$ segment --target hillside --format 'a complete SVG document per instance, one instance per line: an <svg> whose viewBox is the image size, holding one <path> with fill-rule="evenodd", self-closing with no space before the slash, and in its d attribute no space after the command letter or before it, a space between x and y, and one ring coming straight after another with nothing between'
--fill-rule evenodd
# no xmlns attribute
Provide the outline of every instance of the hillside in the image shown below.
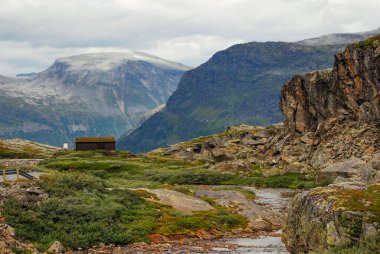
<svg viewBox="0 0 380 254"><path fill-rule="evenodd" d="M32 140L52 145L61 146L64 141L72 142L74 137L85 135L93 136L110 135L118 136L137 126L146 113L165 103L177 86L180 79L184 72L191 68L143 53L94 53L74 56L57 59L51 67L44 71L34 75L15 78L11 78L0 76L0 137L9 138L15 137Z"/></svg>
<svg viewBox="0 0 380 254"><path fill-rule="evenodd" d="M290 79L293 75L318 69L324 69L332 66L335 53L341 49L344 45L325 45L325 39L320 40L321 45L315 45L315 38L312 43L300 42L296 43L274 42L259 43L255 42L236 45L217 53L208 61L197 68L186 73L181 80L177 89L170 98L165 108L154 115L134 131L121 137L118 142L119 148L136 152L144 152L160 147L164 147L185 140L222 131L229 126L244 124L257 125L266 125L281 122L283 118L278 106L281 87L286 80ZM364 37L368 38L374 32L370 32L357 36L345 37L345 42L353 41ZM329 40L333 42L341 43L341 40Z"/></svg>

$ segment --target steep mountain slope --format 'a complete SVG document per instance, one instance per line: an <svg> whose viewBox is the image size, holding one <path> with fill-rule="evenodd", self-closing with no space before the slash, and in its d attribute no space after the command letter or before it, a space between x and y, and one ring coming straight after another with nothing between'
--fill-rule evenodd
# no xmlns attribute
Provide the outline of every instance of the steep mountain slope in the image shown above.
<svg viewBox="0 0 380 254"><path fill-rule="evenodd" d="M169 100L165 109L154 115L128 136L121 137L118 143L120 148L138 152L147 151L158 147L162 147L199 136L218 132L223 130L228 126L243 123L255 125L266 125L279 122L283 119L278 107L278 98L282 84L296 73L331 67L334 53L339 50L340 46L323 46L319 47L298 45L294 43L274 42L267 43L251 43L236 45L224 51L216 53L209 61L197 68L185 74L180 82L179 86Z"/></svg>
<svg viewBox="0 0 380 254"><path fill-rule="evenodd" d="M75 136L86 135L112 135L119 136L137 125L145 113L165 103L175 89L183 73L191 68L186 66L161 59L154 56L142 53L98 53L74 56L58 59L50 68L29 78L14 78L0 77L0 136L8 138L16 137L59 146L65 141L72 141Z"/></svg>
<svg viewBox="0 0 380 254"><path fill-rule="evenodd" d="M138 152L142 152L165 146L196 137L222 131L228 126L241 124L266 125L279 122L283 119L278 106L280 90L283 83L297 73L308 72L312 70L332 67L334 53L343 48L342 41L330 39L331 42L338 42L338 45L325 45L327 40L322 37L319 39L313 39L309 42L305 41L296 43L274 42L259 43L255 42L236 45L217 53L208 61L197 68L186 73L181 80L178 88L170 98L165 109L154 115L133 132L122 136L118 141L119 148ZM374 31L361 34L343 35L345 43L372 36Z"/></svg>

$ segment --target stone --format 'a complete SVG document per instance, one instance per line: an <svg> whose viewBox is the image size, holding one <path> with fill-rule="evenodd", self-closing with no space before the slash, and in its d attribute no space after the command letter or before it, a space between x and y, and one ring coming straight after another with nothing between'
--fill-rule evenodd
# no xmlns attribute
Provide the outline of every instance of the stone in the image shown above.
<svg viewBox="0 0 380 254"><path fill-rule="evenodd" d="M282 238L288 249L291 253L308 253L313 250L324 251L338 246L347 245L359 245L366 235L376 238L380 236L380 225L373 223L362 211L334 208L340 205L340 190L345 189L350 189L358 191L362 191L367 190L368 186L364 187L360 184L348 184L344 183L336 185L330 185L327 187L316 188L306 192L297 195L293 200L288 211L283 232Z"/></svg>
<svg viewBox="0 0 380 254"><path fill-rule="evenodd" d="M169 148L166 152L165 150L164 156L171 156L175 154L180 152L181 150L181 148L175 147L170 149Z"/></svg>
<svg viewBox="0 0 380 254"><path fill-rule="evenodd" d="M232 159L232 156L226 153L227 152L220 148L216 148L212 150L212 154L214 158L217 162L224 161Z"/></svg>
<svg viewBox="0 0 380 254"><path fill-rule="evenodd" d="M46 193L39 187L34 186L27 188L26 192L27 191L29 194L38 195L42 195Z"/></svg>
<svg viewBox="0 0 380 254"><path fill-rule="evenodd" d="M376 57L378 53L378 49L370 49L353 44L346 47L344 51L336 54L334 65L333 69L318 71L295 76L282 87L280 102L280 107L286 119L285 126L290 130L301 133L304 133L318 129L321 131L330 129L335 122L330 119L339 119L343 114L345 118L359 120L363 122L370 123L380 120L380 107L379 98L373 94L380 94L380 58Z"/></svg>
<svg viewBox="0 0 380 254"><path fill-rule="evenodd" d="M372 168L376 170L380 170L380 160L375 160L377 159L374 160L371 162L372 166Z"/></svg>
<svg viewBox="0 0 380 254"><path fill-rule="evenodd" d="M210 204L203 200L194 197L189 195L187 195L177 191L165 189L142 189L157 196L159 198L159 202L168 205L172 206L173 208L186 214L190 214L194 212L206 211L214 209Z"/></svg>
<svg viewBox="0 0 380 254"><path fill-rule="evenodd" d="M300 139L303 143L310 145L313 145L314 143L314 139L311 138L309 134L308 134L301 136Z"/></svg>
<svg viewBox="0 0 380 254"><path fill-rule="evenodd" d="M244 138L242 141L243 144L246 145L256 146L261 145L265 145L268 141L268 139L266 138L262 138L255 140L247 138Z"/></svg>
<svg viewBox="0 0 380 254"><path fill-rule="evenodd" d="M253 138L269 138L270 134L266 131L259 131L253 134Z"/></svg>
<svg viewBox="0 0 380 254"><path fill-rule="evenodd" d="M340 177L348 179L352 181L361 181L366 182L372 180L376 172L364 161L360 159L355 158L349 160L334 164L329 166L325 168L320 171L320 175L322 178L327 177L335 179L335 178ZM341 179L337 181L341 181Z"/></svg>
<svg viewBox="0 0 380 254"><path fill-rule="evenodd" d="M48 252L57 253L63 253L65 250L64 246L59 241L55 241L48 249Z"/></svg>

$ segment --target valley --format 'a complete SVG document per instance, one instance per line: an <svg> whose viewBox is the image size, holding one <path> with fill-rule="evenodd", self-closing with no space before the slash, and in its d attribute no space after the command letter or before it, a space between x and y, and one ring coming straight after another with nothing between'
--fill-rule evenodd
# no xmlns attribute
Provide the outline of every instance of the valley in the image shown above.
<svg viewBox="0 0 380 254"><path fill-rule="evenodd" d="M379 91L380 83L380 35L350 44L335 55L333 68L293 75L281 88L279 103L284 122L265 126L241 124L230 126L221 131L143 153L124 151L82 151L66 150L19 139L0 139L1 167L3 171L16 168L29 172L39 172L38 179L30 180L5 181L0 184L0 249L4 254L17 253L197 253L307 253L324 254L379 253L380 247L380 130L378 125L380 117ZM192 76L187 72L180 83ZM170 108L170 98L168 104L159 114ZM102 68L109 68L108 64L101 63ZM36 163L21 163L38 160Z"/></svg>

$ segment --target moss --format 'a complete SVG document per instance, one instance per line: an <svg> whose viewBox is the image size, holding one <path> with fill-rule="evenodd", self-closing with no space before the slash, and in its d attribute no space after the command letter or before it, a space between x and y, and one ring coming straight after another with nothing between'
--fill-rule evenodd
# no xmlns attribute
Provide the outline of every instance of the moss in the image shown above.
<svg viewBox="0 0 380 254"><path fill-rule="evenodd" d="M365 190L343 190L336 194L338 198L337 206L342 209L349 211L353 211L362 212L371 215L369 219L376 222L380 223L380 185L374 185Z"/></svg>
<svg viewBox="0 0 380 254"><path fill-rule="evenodd" d="M379 46L380 36L380 35L378 35L373 37L372 37L366 40L358 42L355 44L356 46L361 47L366 49L373 48L377 48Z"/></svg>
<svg viewBox="0 0 380 254"><path fill-rule="evenodd" d="M225 231L230 230L236 228L246 228L248 223L245 218L237 214L233 214L226 209L221 207L217 207L217 208L213 210L193 213L192 215L186 215L173 209L169 207L161 206L160 209L160 218L158 221L157 228L155 229L155 233L166 235L179 234L192 234L196 231L200 229L208 230L213 229L217 229Z"/></svg>

